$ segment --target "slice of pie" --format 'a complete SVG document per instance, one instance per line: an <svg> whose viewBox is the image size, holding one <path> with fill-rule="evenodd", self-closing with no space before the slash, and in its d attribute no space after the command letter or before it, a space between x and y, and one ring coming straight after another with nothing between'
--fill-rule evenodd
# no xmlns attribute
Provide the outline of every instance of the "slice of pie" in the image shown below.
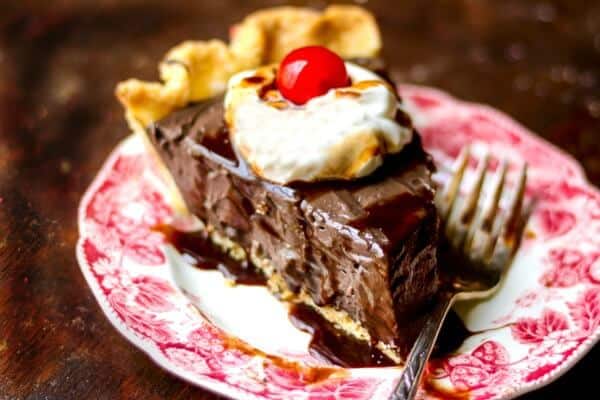
<svg viewBox="0 0 600 400"><path fill-rule="evenodd" d="M253 13L232 31L236 32L229 46L219 41L185 43L170 51L161 65L162 84L131 80L120 84L117 91L133 130L144 136L173 181L173 201L202 220L210 237L226 252L248 260L268 278L268 288L284 301L306 305L346 335L377 349L395 363L403 362L418 331L420 318L439 288L437 258L439 218L433 203L432 163L390 83L373 72L380 46L379 32L372 16L359 7L335 6L320 12L287 6ZM339 62L322 48L314 47L291 53L282 64L276 64L292 50L309 44L327 47L350 62ZM300 75L285 76L284 67L294 74L299 62L309 65ZM314 83L336 81L324 89Z"/></svg>

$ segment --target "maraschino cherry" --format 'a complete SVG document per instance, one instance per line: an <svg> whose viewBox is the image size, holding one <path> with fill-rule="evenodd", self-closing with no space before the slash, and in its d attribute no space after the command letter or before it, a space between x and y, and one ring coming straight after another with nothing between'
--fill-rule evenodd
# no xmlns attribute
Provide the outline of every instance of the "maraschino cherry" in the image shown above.
<svg viewBox="0 0 600 400"><path fill-rule="evenodd" d="M282 95L287 99L296 104L301 105L313 98L324 94L331 89L349 85L349 79L344 62L338 55L322 46L308 46L293 50L282 60L277 73L277 86Z"/></svg>

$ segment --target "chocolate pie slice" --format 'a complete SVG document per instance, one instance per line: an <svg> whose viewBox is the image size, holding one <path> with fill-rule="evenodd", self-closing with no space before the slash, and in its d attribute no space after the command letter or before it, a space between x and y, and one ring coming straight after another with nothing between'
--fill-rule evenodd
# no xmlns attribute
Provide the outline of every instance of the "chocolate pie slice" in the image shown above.
<svg viewBox="0 0 600 400"><path fill-rule="evenodd" d="M161 66L162 83L147 83L133 80L120 84L116 93L127 109L127 118L134 130L145 137L173 182L173 200L203 221L207 234L225 253L247 262L265 276L269 289L282 300L302 307L304 316L309 311L350 341L362 343L379 362L402 363L419 331L419 320L439 288L437 258L439 218L433 203L432 164L390 84L370 71L380 47L379 33L371 15L359 7L336 6L322 12L286 7L254 13L238 26L232 43L228 47L220 42L187 43L170 52ZM286 98L278 88L277 63L288 51L307 44L320 44L355 62L345 64L350 76L348 86L332 88L300 105ZM243 43L256 43L256 37L263 37L263 46L250 46L242 51ZM226 97L221 94L228 77ZM214 62L222 56L223 65Z"/></svg>

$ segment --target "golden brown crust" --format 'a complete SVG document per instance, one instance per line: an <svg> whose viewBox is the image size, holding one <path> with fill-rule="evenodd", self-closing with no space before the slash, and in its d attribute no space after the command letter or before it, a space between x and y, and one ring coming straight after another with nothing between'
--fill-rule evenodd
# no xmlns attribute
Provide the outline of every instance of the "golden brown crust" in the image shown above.
<svg viewBox="0 0 600 400"><path fill-rule="evenodd" d="M183 42L169 51L159 66L161 82L149 82L132 79L119 83L116 89L116 95L125 108L128 122L134 131L142 132L144 127L192 101L198 101L222 93L225 89L227 81L234 73L278 61L291 50L308 45L324 45L346 58L376 56L382 47L378 28L374 17L361 7L337 5L329 7L322 12L306 8L292 7L277 7L258 11L249 15L233 29L233 36L229 45L219 40Z"/></svg>

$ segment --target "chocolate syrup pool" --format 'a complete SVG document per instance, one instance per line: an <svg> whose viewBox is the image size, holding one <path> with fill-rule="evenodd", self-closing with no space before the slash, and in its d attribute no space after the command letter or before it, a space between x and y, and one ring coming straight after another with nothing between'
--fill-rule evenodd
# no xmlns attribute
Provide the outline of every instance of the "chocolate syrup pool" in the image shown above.
<svg viewBox="0 0 600 400"><path fill-rule="evenodd" d="M203 232L183 232L166 225L162 225L154 228L154 230L159 231L165 235L167 242L177 249L180 254L190 263L196 268L208 270L218 270L228 279L238 284L253 285L266 285L266 279L264 275L250 263L237 261L224 253L208 239L207 235Z"/></svg>
<svg viewBox="0 0 600 400"><path fill-rule="evenodd" d="M303 304L291 304L289 311L289 319L295 327L311 335L309 351L315 358L344 367L377 367L392 366L396 364L374 346L359 340L338 329L311 307ZM170 244L194 267L206 270L218 270L228 279L238 284L249 285L266 285L266 277L250 263L237 261L221 251L208 237L205 232L183 232L166 225L160 225L153 229L165 235L166 241ZM450 353L459 347L467 337L471 335L457 315L451 312L445 321L433 355L442 355Z"/></svg>

